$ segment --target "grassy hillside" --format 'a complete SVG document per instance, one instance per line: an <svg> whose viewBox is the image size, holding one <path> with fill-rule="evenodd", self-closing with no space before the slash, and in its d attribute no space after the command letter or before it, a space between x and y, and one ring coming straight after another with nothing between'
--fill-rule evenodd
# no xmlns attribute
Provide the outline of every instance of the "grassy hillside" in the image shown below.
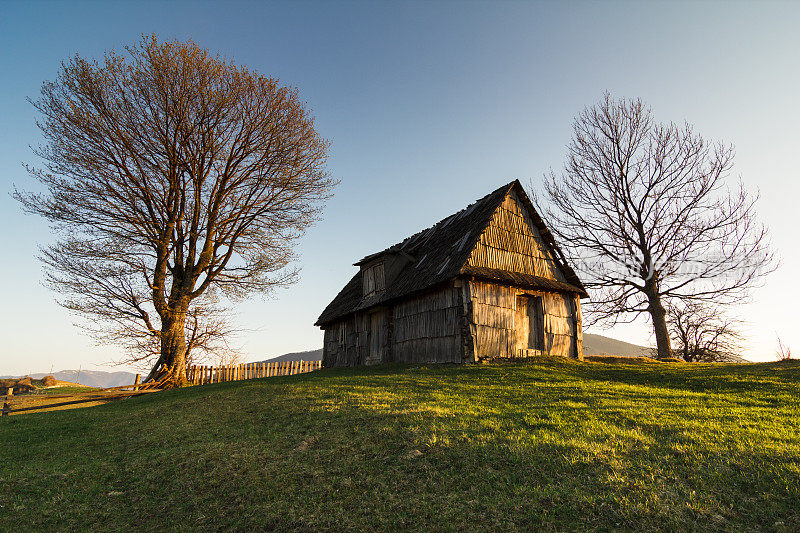
<svg viewBox="0 0 800 533"><path fill-rule="evenodd" d="M0 425L0 529L121 530L136 524L145 530L188 528L216 529L341 530L347 529L522 530L795 530L800 529L800 368L799 364L705 365L650 363L623 365L542 361L509 365L401 367L329 370L289 377L205 386L154 394L94 408L5 418Z"/></svg>

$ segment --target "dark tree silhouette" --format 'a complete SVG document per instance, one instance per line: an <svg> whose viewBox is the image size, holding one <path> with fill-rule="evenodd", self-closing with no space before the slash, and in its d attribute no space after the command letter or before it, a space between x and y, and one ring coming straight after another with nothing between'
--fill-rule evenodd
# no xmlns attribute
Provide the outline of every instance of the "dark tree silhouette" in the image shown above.
<svg viewBox="0 0 800 533"><path fill-rule="evenodd" d="M682 304L671 304L667 306L667 322L671 337L675 342L675 354L681 356L686 362L720 362L736 360L736 355L741 349L740 343L742 338L739 328L742 323L738 320L730 317L724 316L718 308L704 303L690 301Z"/></svg>
<svg viewBox="0 0 800 533"><path fill-rule="evenodd" d="M614 100L608 93L600 103L584 110L573 123L573 135L564 172L546 177L547 216L568 255L581 269L592 295L587 310L591 321L611 324L647 313L652 320L659 358L672 356L665 307L668 302L707 301L719 306L741 300L762 276L776 267L768 244L766 229L756 221L754 209L756 197L750 196L740 183L738 188L730 191L725 183L733 164L733 147L709 143L695 133L690 125L657 124L641 100Z"/></svg>
<svg viewBox="0 0 800 533"><path fill-rule="evenodd" d="M48 283L63 294L62 305L85 316L97 335L138 349L135 358L147 357L157 345L151 375L177 386L184 382L187 352L211 344L228 330L216 312L220 298L240 298L293 282L297 273L292 267L296 239L317 219L335 184L325 168L329 143L316 132L313 119L296 90L210 53L191 42L161 42L149 36L123 53L108 52L103 61L92 61L76 56L63 63L56 80L44 84L39 98L31 102L42 116L37 123L46 142L34 151L43 163L28 170L45 186L45 193L15 192L27 211L46 217L62 239L42 252Z"/></svg>

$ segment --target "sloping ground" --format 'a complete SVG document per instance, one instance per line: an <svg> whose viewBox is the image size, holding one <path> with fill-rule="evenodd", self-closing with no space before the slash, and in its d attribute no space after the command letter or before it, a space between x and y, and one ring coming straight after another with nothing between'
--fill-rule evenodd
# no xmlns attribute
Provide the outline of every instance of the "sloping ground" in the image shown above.
<svg viewBox="0 0 800 533"><path fill-rule="evenodd" d="M471 366L388 367L326 370L296 376L220 384L163 392L89 409L6 418L0 422L0 529L95 530L160 529L261 530L601 530L670 531L797 530L800 526L800 368L798 364L703 365L648 363L634 365L540 361L527 363Z"/></svg>
<svg viewBox="0 0 800 533"><path fill-rule="evenodd" d="M626 357L652 357L652 349L646 347L595 334L583 333L583 347L585 355L610 355Z"/></svg>

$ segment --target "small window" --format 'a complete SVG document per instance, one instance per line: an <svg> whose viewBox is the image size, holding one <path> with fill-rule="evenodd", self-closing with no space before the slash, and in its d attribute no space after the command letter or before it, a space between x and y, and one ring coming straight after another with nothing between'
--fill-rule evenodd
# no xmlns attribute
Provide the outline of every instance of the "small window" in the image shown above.
<svg viewBox="0 0 800 533"><path fill-rule="evenodd" d="M340 347L344 347L346 346L347 338L347 329L346 322L342 322L339 328L339 343Z"/></svg>
<svg viewBox="0 0 800 533"><path fill-rule="evenodd" d="M373 268L374 272L375 290L377 292L383 291L385 288L385 284L384 267L383 263L378 263Z"/></svg>
<svg viewBox="0 0 800 533"><path fill-rule="evenodd" d="M379 263L363 269L363 294L365 297L381 291L385 290L385 282L384 267L383 263Z"/></svg>
<svg viewBox="0 0 800 533"><path fill-rule="evenodd" d="M366 268L363 272L363 290L364 296L368 296L374 293L375 289L374 280L374 274L372 268Z"/></svg>

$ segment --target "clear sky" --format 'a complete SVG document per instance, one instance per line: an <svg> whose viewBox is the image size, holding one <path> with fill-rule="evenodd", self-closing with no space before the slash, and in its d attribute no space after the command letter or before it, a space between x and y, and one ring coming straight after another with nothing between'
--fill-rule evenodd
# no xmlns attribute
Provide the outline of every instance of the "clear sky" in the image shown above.
<svg viewBox="0 0 800 533"><path fill-rule="evenodd" d="M702 136L736 144L735 171L751 189L761 191L760 216L769 227L783 265L739 312L748 322L747 358L774 359L777 334L800 351L799 323L793 299L800 267L798 228L800 127L800 4L755 2L540 3L236 2L0 2L0 224L2 239L0 270L0 374L96 366L116 358L116 349L96 346L72 325L73 320L42 285L36 247L52 240L43 220L24 215L8 194L12 186L33 187L20 162L33 160L28 146L39 141L34 112L25 97L36 96L42 81L55 77L61 59L75 53L91 57L138 40L142 33L156 32L161 39L190 38L260 72L297 86L314 111L321 133L332 140L330 171L342 181L321 222L301 240L302 278L298 284L264 299L257 297L239 307L238 324L246 329L239 342L249 361L321 346L322 334L313 324L317 316L354 272L353 262L441 219L513 178L539 183L545 171L562 167L574 116L609 90L615 97L640 97L650 104L658 121L691 121ZM652 343L646 322L598 332L635 343Z"/></svg>

